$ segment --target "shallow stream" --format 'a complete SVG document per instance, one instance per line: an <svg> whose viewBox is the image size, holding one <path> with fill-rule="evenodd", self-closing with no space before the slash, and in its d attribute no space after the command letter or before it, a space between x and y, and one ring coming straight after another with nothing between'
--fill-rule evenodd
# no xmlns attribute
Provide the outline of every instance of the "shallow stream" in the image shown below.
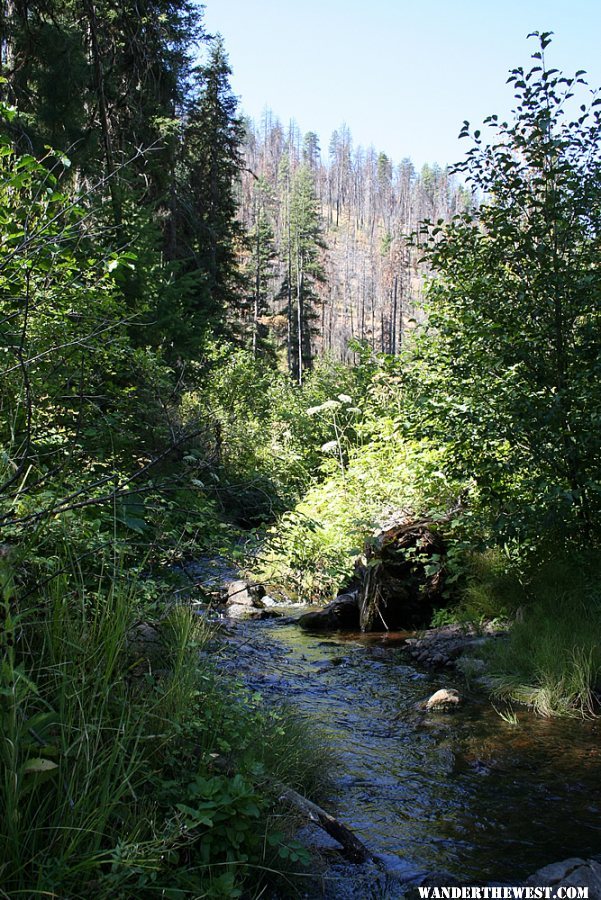
<svg viewBox="0 0 601 900"><path fill-rule="evenodd" d="M273 620L235 624L227 641L223 667L238 674L270 702L291 704L326 734L339 762L333 773L333 792L327 803L342 822L354 830L373 852L382 854L390 874L385 883L369 876L361 888L344 866L332 867L327 897L401 897L405 884L427 874L440 873L437 883L516 883L543 865L570 857L601 853L601 728L594 722L544 720L522 711L517 725L504 721L482 697L467 695L465 704L453 714L420 714L414 707L441 687L455 686L465 695L465 686L445 674L424 673L405 663L398 648L404 636L314 636L303 633L296 625Z"/></svg>

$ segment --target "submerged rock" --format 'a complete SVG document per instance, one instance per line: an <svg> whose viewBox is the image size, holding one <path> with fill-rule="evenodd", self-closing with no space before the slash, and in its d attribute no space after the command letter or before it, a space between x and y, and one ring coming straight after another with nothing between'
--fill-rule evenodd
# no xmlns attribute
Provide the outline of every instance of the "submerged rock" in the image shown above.
<svg viewBox="0 0 601 900"><path fill-rule="evenodd" d="M225 608L225 614L228 618L238 620L260 620L280 617L280 612L274 608L278 605L275 600L267 596L262 585L257 585L252 582L237 580L228 585L228 597Z"/></svg>
<svg viewBox="0 0 601 900"><path fill-rule="evenodd" d="M254 619L259 619L264 611L249 604L229 603L229 601L226 607L225 614L228 618L239 620Z"/></svg>

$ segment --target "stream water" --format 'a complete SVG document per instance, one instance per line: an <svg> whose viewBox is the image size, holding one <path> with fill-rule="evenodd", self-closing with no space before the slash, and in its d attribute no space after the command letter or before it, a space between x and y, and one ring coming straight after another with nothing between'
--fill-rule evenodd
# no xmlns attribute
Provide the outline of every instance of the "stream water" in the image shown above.
<svg viewBox="0 0 601 900"><path fill-rule="evenodd" d="M407 884L436 872L438 884L500 882L512 885L544 865L572 856L591 856L601 852L601 758L600 729L597 723L547 720L520 711L518 724L506 723L484 699L471 695L456 713L420 715L414 706L441 687L455 686L465 695L465 686L445 675L423 673L404 662L398 646L406 635L372 636L350 635L314 636L303 633L295 624L274 620L236 624L229 635L222 665L274 703L290 703L326 735L338 761L333 772L333 790L326 803L375 853L381 854L388 874L349 872L352 866L330 865L323 893L332 898L402 896ZM316 834L308 838L327 846Z"/></svg>

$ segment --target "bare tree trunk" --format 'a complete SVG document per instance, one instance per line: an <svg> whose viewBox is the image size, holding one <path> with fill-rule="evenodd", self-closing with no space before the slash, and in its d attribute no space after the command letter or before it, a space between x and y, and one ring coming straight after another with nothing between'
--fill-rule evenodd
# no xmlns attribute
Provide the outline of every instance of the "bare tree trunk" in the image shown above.
<svg viewBox="0 0 601 900"><path fill-rule="evenodd" d="M256 220L256 261L255 284L252 335L252 348L253 358L257 359L258 341L258 335L260 304L261 268L260 251L261 251L260 240L259 214L257 211Z"/></svg>
<svg viewBox="0 0 601 900"><path fill-rule="evenodd" d="M399 303L399 309L398 332L398 347L399 353L403 350L404 331L404 323L403 319L404 313L404 306L402 288Z"/></svg>
<svg viewBox="0 0 601 900"><path fill-rule="evenodd" d="M349 298L350 326L350 334L351 338L355 337L354 331L355 331L354 319L353 310L353 305L352 298Z"/></svg>
<svg viewBox="0 0 601 900"><path fill-rule="evenodd" d="M371 339L372 351L375 351L375 299L373 287L372 283L371 306Z"/></svg>
<svg viewBox="0 0 601 900"><path fill-rule="evenodd" d="M391 346L390 351L392 355L396 355L397 349L397 308L398 286L398 274L394 274L394 278L392 303L391 320Z"/></svg>
<svg viewBox="0 0 601 900"><path fill-rule="evenodd" d="M91 51L95 77L103 144L104 145L108 184L110 193L113 210L114 223L119 228L122 223L122 204L119 185L117 179L106 101L103 69L98 40L98 23L95 5L93 0L84 0L84 6L88 21Z"/></svg>
<svg viewBox="0 0 601 900"><path fill-rule="evenodd" d="M304 291L303 278L304 274L303 267L304 267L303 254L299 251L297 243L297 331L298 353L298 382L301 386L303 379L303 289Z"/></svg>
<svg viewBox="0 0 601 900"><path fill-rule="evenodd" d="M286 177L286 204L287 226L287 265L288 269L287 278L287 355L288 371L292 374L293 367L292 364L292 275L292 252L291 229L290 204L290 174L288 169Z"/></svg>
<svg viewBox="0 0 601 900"><path fill-rule="evenodd" d="M360 327L360 339L363 341L365 337L366 293L366 267L365 256L363 260L362 285L361 290L361 304Z"/></svg>

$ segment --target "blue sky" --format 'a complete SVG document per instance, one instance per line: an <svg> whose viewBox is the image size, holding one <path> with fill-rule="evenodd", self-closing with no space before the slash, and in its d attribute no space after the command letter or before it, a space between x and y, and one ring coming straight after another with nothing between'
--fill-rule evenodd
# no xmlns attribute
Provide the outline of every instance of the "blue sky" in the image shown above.
<svg viewBox="0 0 601 900"><path fill-rule="evenodd" d="M601 0L446 0L256 0L206 0L205 20L208 31L222 33L233 70L232 85L244 112L258 120L267 106L284 122L294 117L302 131L317 131L325 152L332 131L343 122L349 126L356 144L373 145L398 161L408 155L418 167L425 162L451 163L460 159L467 145L456 138L464 118L476 126L489 114L508 115L512 107L512 91L505 83L509 68L520 65L528 68L535 44L525 36L532 31L554 31L553 42L547 51L548 63L570 75L577 69L586 69L591 87L601 86Z"/></svg>

